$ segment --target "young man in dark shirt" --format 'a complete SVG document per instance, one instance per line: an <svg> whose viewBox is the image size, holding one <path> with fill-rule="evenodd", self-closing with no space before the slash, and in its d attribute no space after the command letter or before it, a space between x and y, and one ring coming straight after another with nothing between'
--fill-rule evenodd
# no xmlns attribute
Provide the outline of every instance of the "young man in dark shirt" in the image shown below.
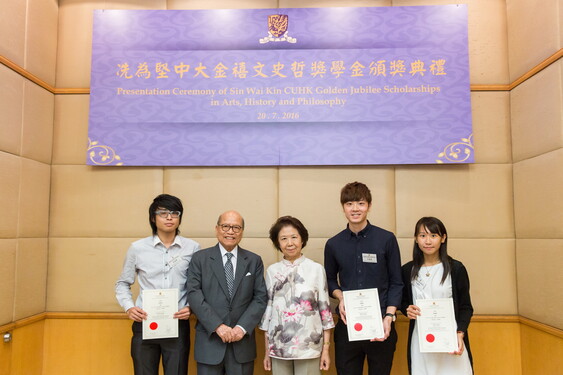
<svg viewBox="0 0 563 375"><path fill-rule="evenodd" d="M335 351L335 365L339 375L362 375L365 357L367 357L369 375L386 375L390 374L397 338L394 324L396 311L401 302L402 290L401 265L399 247L394 234L369 223L367 216L371 206L372 197L369 189L364 183L355 182L345 185L341 191L341 203L348 222L347 228L328 240L325 246L324 260L330 296L339 300L338 310L340 318L334 331ZM383 319L384 339L373 339L369 341L349 341L346 325L346 314L342 291L378 288L381 311L376 313L381 313Z"/></svg>

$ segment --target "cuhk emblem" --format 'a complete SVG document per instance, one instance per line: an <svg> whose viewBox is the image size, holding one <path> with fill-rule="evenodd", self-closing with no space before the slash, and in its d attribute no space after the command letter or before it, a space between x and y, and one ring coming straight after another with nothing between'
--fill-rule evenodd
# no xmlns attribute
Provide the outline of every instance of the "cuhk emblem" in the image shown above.
<svg viewBox="0 0 563 375"><path fill-rule="evenodd" d="M279 37L286 33L288 28L288 15L269 15L268 18L268 29L271 34L276 37Z"/></svg>
<svg viewBox="0 0 563 375"><path fill-rule="evenodd" d="M268 15L268 36L260 39L260 43L264 44L270 42L283 42L296 43L298 39L293 38L288 35L288 29L289 19L288 15L277 14L275 15Z"/></svg>

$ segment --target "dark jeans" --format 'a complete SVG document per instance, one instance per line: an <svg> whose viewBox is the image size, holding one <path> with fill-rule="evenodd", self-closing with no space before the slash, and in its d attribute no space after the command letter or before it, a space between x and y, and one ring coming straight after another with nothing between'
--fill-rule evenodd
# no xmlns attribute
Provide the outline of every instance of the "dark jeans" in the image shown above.
<svg viewBox="0 0 563 375"><path fill-rule="evenodd" d="M390 336L384 342L359 341L348 341L347 327L340 319L336 325L334 333L335 349L335 364L338 375L361 375L363 372L364 361L367 355L368 365L368 375L390 375L392 364L397 341L397 335L394 324L392 322Z"/></svg>
<svg viewBox="0 0 563 375"><path fill-rule="evenodd" d="M179 338L158 339L142 340L142 323L134 322L132 326L133 335L131 343L131 355L133 359L134 369L135 375L158 375L160 357L162 356L164 375L187 375L188 371L188 363L190 344L190 329L188 320L179 320Z"/></svg>

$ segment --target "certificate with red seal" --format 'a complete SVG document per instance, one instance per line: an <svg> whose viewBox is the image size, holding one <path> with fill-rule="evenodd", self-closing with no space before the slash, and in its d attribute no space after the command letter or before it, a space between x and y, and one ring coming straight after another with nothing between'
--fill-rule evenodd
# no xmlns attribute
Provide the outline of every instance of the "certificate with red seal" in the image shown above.
<svg viewBox="0 0 563 375"><path fill-rule="evenodd" d="M384 337L384 332L380 306L377 287L370 289L364 289L348 291L343 292L346 313L347 327L349 341L371 340L371 339Z"/></svg>
<svg viewBox="0 0 563 375"><path fill-rule="evenodd" d="M142 290L143 309L147 314L147 319L142 322L143 334L143 339L178 338L178 320L173 317L174 313L178 311L178 289L155 289L151 290Z"/></svg>
<svg viewBox="0 0 563 375"><path fill-rule="evenodd" d="M416 300L416 304L420 309L421 315L417 317L416 322L419 339L419 347L421 352L450 353L457 350L457 324L455 318L453 302L453 298L445 298L443 299L422 299Z"/></svg>

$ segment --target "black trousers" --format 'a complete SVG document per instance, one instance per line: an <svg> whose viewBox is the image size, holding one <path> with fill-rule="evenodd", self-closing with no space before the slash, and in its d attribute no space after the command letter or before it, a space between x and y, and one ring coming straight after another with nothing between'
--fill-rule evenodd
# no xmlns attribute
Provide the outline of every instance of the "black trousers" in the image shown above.
<svg viewBox="0 0 563 375"><path fill-rule="evenodd" d="M179 320L179 338L142 340L142 323L134 322L132 326L133 335L131 343L131 354L133 361L135 375L158 375L160 359L162 355L163 368L165 375L187 375L188 371L188 363L190 344L190 332L188 320Z"/></svg>
<svg viewBox="0 0 563 375"><path fill-rule="evenodd" d="M392 323L390 335L385 341L380 342L376 341L372 342L367 340L361 341L348 341L347 326L339 319L334 331L335 351L335 365L338 375L361 375L363 372L364 361L367 356L368 364L368 375L390 375L392 364L397 341L397 335L394 324Z"/></svg>

